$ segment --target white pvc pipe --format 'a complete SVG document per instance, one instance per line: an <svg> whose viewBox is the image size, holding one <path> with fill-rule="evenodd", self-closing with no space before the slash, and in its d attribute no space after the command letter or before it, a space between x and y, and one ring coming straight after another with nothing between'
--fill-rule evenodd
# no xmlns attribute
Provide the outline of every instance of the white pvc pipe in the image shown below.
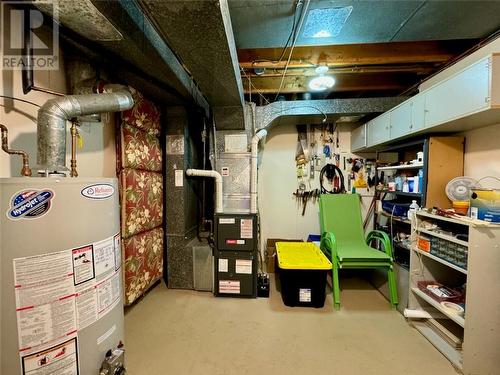
<svg viewBox="0 0 500 375"><path fill-rule="evenodd" d="M186 169L186 175L189 176L207 177L215 179L215 213L223 213L223 195L222 182L222 178L221 174L216 171L210 170L190 169Z"/></svg>
<svg viewBox="0 0 500 375"><path fill-rule="evenodd" d="M267 131L264 129L260 129L253 137L251 143L251 159L250 194L250 213L257 213L257 171L258 149L258 145L260 140L267 135Z"/></svg>

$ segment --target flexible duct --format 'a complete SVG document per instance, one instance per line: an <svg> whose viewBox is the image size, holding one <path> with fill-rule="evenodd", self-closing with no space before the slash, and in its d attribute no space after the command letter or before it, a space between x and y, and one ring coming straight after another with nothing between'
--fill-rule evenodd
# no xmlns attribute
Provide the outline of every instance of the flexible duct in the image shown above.
<svg viewBox="0 0 500 375"><path fill-rule="evenodd" d="M264 129L262 129L256 133L252 139L251 144L251 165L250 188L250 213L257 213L257 172L258 150L258 145L260 140L267 135L267 131Z"/></svg>
<svg viewBox="0 0 500 375"><path fill-rule="evenodd" d="M215 210L216 213L223 213L223 199L222 182L222 178L221 174L216 171L210 170L190 169L186 169L186 175L189 176L207 177L215 179Z"/></svg>
<svg viewBox="0 0 500 375"><path fill-rule="evenodd" d="M111 93L80 95L71 95L48 100L38 111L38 118L37 133L38 137L37 148L37 160L39 168L48 171L58 171L67 170L66 165L66 121L75 117L99 113L123 111L131 108L134 103L132 96L129 91L123 90Z"/></svg>

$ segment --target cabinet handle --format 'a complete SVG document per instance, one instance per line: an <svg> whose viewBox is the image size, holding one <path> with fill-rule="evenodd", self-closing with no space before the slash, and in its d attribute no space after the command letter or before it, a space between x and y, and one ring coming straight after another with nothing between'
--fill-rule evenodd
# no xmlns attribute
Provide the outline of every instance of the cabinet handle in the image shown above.
<svg viewBox="0 0 500 375"><path fill-rule="evenodd" d="M413 127L413 125L411 123L409 127L411 130Z"/></svg>
<svg viewBox="0 0 500 375"><path fill-rule="evenodd" d="M490 101L490 97L488 96L489 97L485 97L485 103L491 102Z"/></svg>

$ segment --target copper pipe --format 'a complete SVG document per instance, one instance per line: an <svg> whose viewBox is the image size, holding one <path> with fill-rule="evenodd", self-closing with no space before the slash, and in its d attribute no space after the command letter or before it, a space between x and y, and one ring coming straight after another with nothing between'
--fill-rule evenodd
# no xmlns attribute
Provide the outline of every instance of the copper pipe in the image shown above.
<svg viewBox="0 0 500 375"><path fill-rule="evenodd" d="M72 121L71 132L71 138L72 142L71 149L70 176L73 177L78 177L76 156L77 140L78 132L76 127L77 125L76 121Z"/></svg>
<svg viewBox="0 0 500 375"><path fill-rule="evenodd" d="M24 151L20 150L9 149L8 142L8 130L6 126L0 123L0 127L2 142L2 149L7 153L11 155L21 155L22 157L23 166L21 170L21 175L27 177L31 176L32 172L29 166L29 158L28 154Z"/></svg>

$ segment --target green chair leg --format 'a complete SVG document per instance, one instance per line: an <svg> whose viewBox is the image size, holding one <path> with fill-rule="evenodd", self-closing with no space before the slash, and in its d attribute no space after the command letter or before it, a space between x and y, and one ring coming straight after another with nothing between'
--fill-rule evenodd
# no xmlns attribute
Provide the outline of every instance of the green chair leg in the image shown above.
<svg viewBox="0 0 500 375"><path fill-rule="evenodd" d="M340 308L340 292L339 281L338 264L334 264L332 269L333 299L334 306L335 310L339 310Z"/></svg>
<svg viewBox="0 0 500 375"><path fill-rule="evenodd" d="M398 304L398 301L397 286L393 269L391 268L387 270L388 280L388 284L391 307L395 309Z"/></svg>

